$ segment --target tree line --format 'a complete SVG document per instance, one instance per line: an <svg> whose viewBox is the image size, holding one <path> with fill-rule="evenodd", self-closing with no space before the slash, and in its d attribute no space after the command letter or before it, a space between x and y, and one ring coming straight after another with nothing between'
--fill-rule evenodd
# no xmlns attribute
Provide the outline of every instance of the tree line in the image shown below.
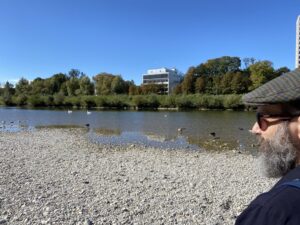
<svg viewBox="0 0 300 225"><path fill-rule="evenodd" d="M273 63L267 60L258 61L253 58L247 58L243 59L244 64L244 68L241 70L241 59L238 57L233 57L226 56L210 60L195 67L190 67L186 73L182 82L174 89L174 94L192 94L199 93L214 94L218 95L223 94L241 94L246 93L260 86L270 80L290 71L287 67L282 67L274 70Z"/></svg>
<svg viewBox="0 0 300 225"><path fill-rule="evenodd" d="M67 73L59 73L44 79L39 77L30 82L25 77L21 78L15 86L7 82L0 89L1 103L7 105L37 105L41 102L46 106L53 105L58 106L63 105L96 106L101 104L78 103L80 99L90 99L85 96L102 96L125 95L132 96L156 94L161 92L161 86L153 84L141 85L135 85L133 81L127 81L123 79L121 75L116 75L109 73L100 73L94 76L90 79L86 74L76 69L72 69ZM259 61L252 58L246 58L242 60L238 57L223 56L223 57L212 59L198 65L190 67L184 76L180 84L177 85L173 91L173 95L191 95L195 94L204 95L214 95L243 94L256 88L268 81L290 70L286 67L282 67L278 69L274 68L272 62L265 60ZM179 99L175 105L181 105ZM160 105L164 106L163 99Z"/></svg>

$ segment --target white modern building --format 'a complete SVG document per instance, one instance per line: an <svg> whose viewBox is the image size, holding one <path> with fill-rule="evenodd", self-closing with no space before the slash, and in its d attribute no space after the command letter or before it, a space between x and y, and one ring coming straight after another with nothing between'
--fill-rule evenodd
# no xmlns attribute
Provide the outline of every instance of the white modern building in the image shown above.
<svg viewBox="0 0 300 225"><path fill-rule="evenodd" d="M182 74L176 69L175 68L171 69L165 68L160 68L158 69L152 69L148 70L146 74L143 74L143 85L153 84L157 85L161 85L162 89L160 94L170 94L176 86L178 84L179 84L182 78Z"/></svg>
<svg viewBox="0 0 300 225"><path fill-rule="evenodd" d="M296 24L296 65L295 63L296 68L299 68L300 64L300 16L298 16Z"/></svg>

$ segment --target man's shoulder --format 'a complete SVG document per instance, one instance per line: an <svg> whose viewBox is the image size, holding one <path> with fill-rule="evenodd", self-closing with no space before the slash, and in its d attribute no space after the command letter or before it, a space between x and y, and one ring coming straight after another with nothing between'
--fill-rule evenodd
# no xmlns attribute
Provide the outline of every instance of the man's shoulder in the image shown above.
<svg viewBox="0 0 300 225"><path fill-rule="evenodd" d="M280 224L287 224L283 221L289 220L291 225L294 224L300 224L300 213L299 215L300 207L300 188L295 187L287 185L282 185L272 189L268 192L262 194L258 196L238 218L236 223L237 225L260 224L273 224L271 225Z"/></svg>
<svg viewBox="0 0 300 225"><path fill-rule="evenodd" d="M283 205L290 206L293 204L297 204L295 206L300 208L300 188L294 186L286 185L283 184L270 190L269 192L264 193L259 196L253 202L254 207L256 205L260 207L271 208L269 207L276 208L276 206L280 207L281 211L283 209Z"/></svg>

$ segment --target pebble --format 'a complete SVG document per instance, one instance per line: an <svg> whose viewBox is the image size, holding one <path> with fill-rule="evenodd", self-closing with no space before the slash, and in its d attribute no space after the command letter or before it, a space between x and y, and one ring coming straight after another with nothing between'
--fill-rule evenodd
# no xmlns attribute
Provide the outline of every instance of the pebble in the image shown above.
<svg viewBox="0 0 300 225"><path fill-rule="evenodd" d="M84 225L93 225L93 222L91 220L87 219L86 219L84 223Z"/></svg>
<svg viewBox="0 0 300 225"><path fill-rule="evenodd" d="M6 181L0 188L1 197L0 224L82 224L86 225L97 224L225 224L234 224L234 220L249 203L253 199L259 194L269 189L278 180L261 177L255 169L255 159L250 155L230 151L219 153L188 151L176 149L171 151L153 148L136 144L120 146L99 144L92 143L88 141L85 131L78 129L41 129L33 131L22 131L15 133L1 133L0 138L1 147L0 168L0 178Z"/></svg>

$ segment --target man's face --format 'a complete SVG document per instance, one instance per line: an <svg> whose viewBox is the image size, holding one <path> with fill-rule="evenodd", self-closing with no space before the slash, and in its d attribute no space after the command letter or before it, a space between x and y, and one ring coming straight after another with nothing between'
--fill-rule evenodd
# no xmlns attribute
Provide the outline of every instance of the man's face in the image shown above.
<svg viewBox="0 0 300 225"><path fill-rule="evenodd" d="M277 128L273 136L268 138L263 138L262 136L258 136L260 143L259 147L260 155L258 160L260 169L263 174L268 177L280 177L284 175L288 172L295 167L296 159L296 155L297 151L291 141L291 136L289 131L288 122L284 122L276 126Z"/></svg>
<svg viewBox="0 0 300 225"><path fill-rule="evenodd" d="M294 145L295 141L295 120L291 117L281 116L278 112L272 116L272 112L264 113L264 110L260 108L259 113L257 117L257 121L252 128L251 132L257 135L260 143L259 148L260 152L259 161L259 166L264 175L271 177L279 177L284 175L293 168L295 167L296 160L297 156L297 150Z"/></svg>

